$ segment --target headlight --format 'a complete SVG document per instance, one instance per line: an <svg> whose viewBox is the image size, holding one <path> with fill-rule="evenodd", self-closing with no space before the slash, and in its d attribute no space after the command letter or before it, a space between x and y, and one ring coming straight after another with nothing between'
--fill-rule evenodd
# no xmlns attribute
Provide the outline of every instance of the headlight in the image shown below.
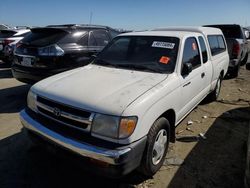
<svg viewBox="0 0 250 188"><path fill-rule="evenodd" d="M31 110L36 111L37 111L36 101L37 95L30 89L28 93L27 100L27 105Z"/></svg>
<svg viewBox="0 0 250 188"><path fill-rule="evenodd" d="M115 138L125 138L131 135L133 132L135 128L137 122L137 118L135 117L123 117L104 115L100 114L96 114L93 121L92 128L92 133L106 137Z"/></svg>

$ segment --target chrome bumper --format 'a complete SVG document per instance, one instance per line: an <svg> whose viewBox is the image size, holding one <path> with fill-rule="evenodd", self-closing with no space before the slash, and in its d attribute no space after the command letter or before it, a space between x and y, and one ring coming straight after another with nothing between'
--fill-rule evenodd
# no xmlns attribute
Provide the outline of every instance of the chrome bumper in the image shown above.
<svg viewBox="0 0 250 188"><path fill-rule="evenodd" d="M97 147L86 143L78 142L77 141L63 136L45 127L41 124L29 116L25 110L20 111L20 118L21 122L25 128L34 132L59 145L73 152L81 155L82 156L94 159L108 163L108 164L117 165L121 163L121 159L127 158L132 149L128 147L123 149L112 150L104 148Z"/></svg>

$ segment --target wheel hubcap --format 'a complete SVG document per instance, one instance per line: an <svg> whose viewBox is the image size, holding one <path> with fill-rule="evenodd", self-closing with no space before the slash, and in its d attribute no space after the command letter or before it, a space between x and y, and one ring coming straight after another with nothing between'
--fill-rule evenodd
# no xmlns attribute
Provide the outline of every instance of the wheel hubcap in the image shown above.
<svg viewBox="0 0 250 188"><path fill-rule="evenodd" d="M163 129L159 131L156 137L153 148L152 155L152 163L155 165L157 165L161 160L164 154L166 148L167 138L167 134L166 130Z"/></svg>

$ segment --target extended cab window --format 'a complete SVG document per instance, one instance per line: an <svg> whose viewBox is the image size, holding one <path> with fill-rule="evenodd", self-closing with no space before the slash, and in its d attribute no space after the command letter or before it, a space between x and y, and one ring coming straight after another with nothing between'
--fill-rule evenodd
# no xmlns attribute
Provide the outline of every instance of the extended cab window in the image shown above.
<svg viewBox="0 0 250 188"><path fill-rule="evenodd" d="M193 37L189 37L191 38L187 38L185 42L183 54L183 61L182 59L183 64L186 63L191 63L193 68L194 69L200 66L201 65L201 61L200 56L196 39Z"/></svg>
<svg viewBox="0 0 250 188"><path fill-rule="evenodd" d="M90 32L89 41L89 46L103 46L103 47L107 45L108 44L110 40L108 35L107 32L108 31L102 30L94 30L96 31L92 31Z"/></svg>
<svg viewBox="0 0 250 188"><path fill-rule="evenodd" d="M178 51L179 39L175 37L147 36L120 36L122 37L117 37L99 54L94 63L105 66L111 66L115 68L121 68L134 70L154 72L165 73L169 73L173 72L175 67Z"/></svg>
<svg viewBox="0 0 250 188"><path fill-rule="evenodd" d="M204 63L206 63L208 59L207 49L205 43L204 39L202 39L204 38L200 36L198 37L199 41L202 54L203 62Z"/></svg>
<svg viewBox="0 0 250 188"><path fill-rule="evenodd" d="M209 35L208 38L209 43L212 55L214 56L225 51L226 49L225 42L222 36L220 35Z"/></svg>

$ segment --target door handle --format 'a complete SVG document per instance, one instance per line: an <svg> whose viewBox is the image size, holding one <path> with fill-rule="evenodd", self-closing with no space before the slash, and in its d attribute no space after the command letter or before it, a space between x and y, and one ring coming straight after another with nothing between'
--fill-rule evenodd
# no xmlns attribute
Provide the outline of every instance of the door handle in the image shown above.
<svg viewBox="0 0 250 188"><path fill-rule="evenodd" d="M204 78L205 77L205 73L203 73L205 72L201 73L201 78Z"/></svg>
<svg viewBox="0 0 250 188"><path fill-rule="evenodd" d="M189 85L190 84L192 83L190 82L187 83L182 86L185 87Z"/></svg>

